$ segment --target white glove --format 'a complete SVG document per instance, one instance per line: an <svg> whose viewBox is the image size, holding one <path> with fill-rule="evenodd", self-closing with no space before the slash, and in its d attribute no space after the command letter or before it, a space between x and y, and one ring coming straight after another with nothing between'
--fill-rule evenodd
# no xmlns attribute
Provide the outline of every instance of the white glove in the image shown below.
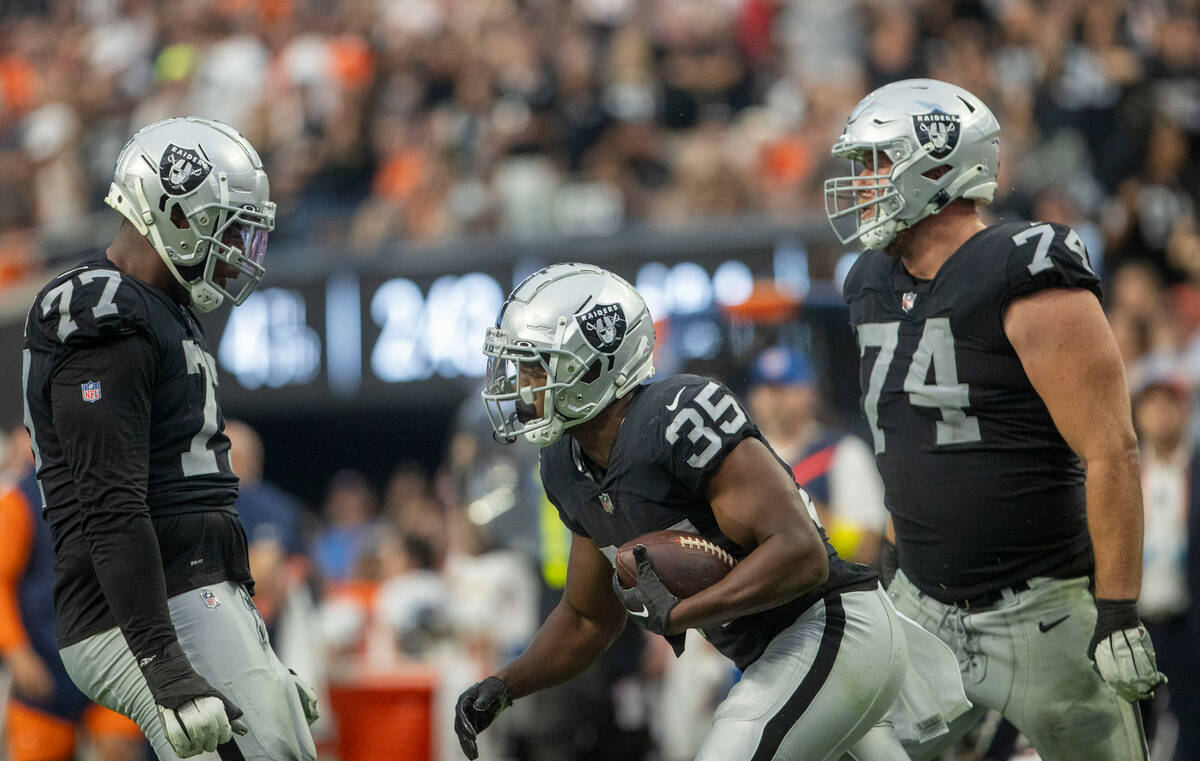
<svg viewBox="0 0 1200 761"><path fill-rule="evenodd" d="M1165 676L1157 670L1155 652L1149 635L1143 625L1113 631L1098 642L1093 656L1097 670L1106 683L1122 698L1131 703L1151 696L1155 688L1167 681Z"/></svg>
<svg viewBox="0 0 1200 761"><path fill-rule="evenodd" d="M320 717L318 702L316 693L312 686L294 671L289 669L292 681L298 693L307 723L311 726Z"/></svg>
<svg viewBox="0 0 1200 761"><path fill-rule="evenodd" d="M248 728L241 719L229 720L224 703L220 698L212 696L202 696L184 702L176 709L170 709L160 705L156 706L168 742L182 759L207 751L216 751L217 746L230 741L234 732L240 735L246 734Z"/></svg>

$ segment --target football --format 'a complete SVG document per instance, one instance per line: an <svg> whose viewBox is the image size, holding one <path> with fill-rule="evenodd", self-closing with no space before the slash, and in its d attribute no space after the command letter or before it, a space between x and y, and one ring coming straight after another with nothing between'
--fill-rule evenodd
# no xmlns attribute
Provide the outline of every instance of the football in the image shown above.
<svg viewBox="0 0 1200 761"><path fill-rule="evenodd" d="M619 547L615 565L618 577L623 587L630 588L636 584L636 563L633 550L638 543L646 547L654 570L671 593L680 598L689 597L719 581L732 569L736 562L728 552L699 535L675 530L661 530L641 535Z"/></svg>

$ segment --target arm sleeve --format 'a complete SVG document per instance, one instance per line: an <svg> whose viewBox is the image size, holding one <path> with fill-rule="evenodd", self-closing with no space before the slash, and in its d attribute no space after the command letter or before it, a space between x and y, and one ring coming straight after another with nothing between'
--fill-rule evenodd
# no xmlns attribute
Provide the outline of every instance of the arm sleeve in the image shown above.
<svg viewBox="0 0 1200 761"><path fill-rule="evenodd" d="M6 654L28 643L28 635L24 627L17 598L17 588L28 561L33 532L32 518L29 506L19 489L13 488L0 495L0 651Z"/></svg>
<svg viewBox="0 0 1200 761"><path fill-rule="evenodd" d="M167 594L158 541L146 502L152 393L156 364L152 343L141 333L75 350L59 367L51 381L51 402L55 429L71 471L79 504L82 528L103 595L132 652L140 659L149 653L158 653L177 641L167 605ZM100 398L90 402L83 400L81 383L100 383Z"/></svg>

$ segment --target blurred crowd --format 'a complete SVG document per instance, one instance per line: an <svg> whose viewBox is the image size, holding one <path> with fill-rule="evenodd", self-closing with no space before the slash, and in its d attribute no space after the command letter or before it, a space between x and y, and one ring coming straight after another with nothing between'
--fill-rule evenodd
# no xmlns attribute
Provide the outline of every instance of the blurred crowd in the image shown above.
<svg viewBox="0 0 1200 761"><path fill-rule="evenodd" d="M418 244L466 235L601 234L632 225L679 226L698 220L753 214L788 220L819 220L830 148L848 111L864 93L890 80L926 75L962 84L988 102L1002 120L1004 144L998 211L1075 222L1092 251L1114 261L1147 258L1173 281L1200 269L1194 219L1197 181L1195 143L1200 127L1200 22L1190 0L857 0L342 0L19 0L0 7L0 282L35 266L43 255L91 243L88 212L99 210L119 147L137 128L158 118L189 113L225 120L242 130L263 153L281 213L276 238L372 254L398 241Z"/></svg>

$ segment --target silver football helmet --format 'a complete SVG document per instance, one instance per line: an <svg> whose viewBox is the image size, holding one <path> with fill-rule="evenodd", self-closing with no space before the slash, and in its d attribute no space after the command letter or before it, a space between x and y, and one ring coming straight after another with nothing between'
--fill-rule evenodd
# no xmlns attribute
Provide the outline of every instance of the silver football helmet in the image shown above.
<svg viewBox="0 0 1200 761"><path fill-rule="evenodd" d="M961 87L933 79L909 79L885 85L866 96L852 111L842 135L832 149L832 156L850 160L850 174L825 180L826 215L842 244L859 240L870 249L885 249L899 232L940 211L958 197L989 204L994 197L999 160L999 123L983 101ZM890 171L879 167L880 153L891 162Z"/></svg>
<svg viewBox="0 0 1200 761"><path fill-rule="evenodd" d="M486 384L482 397L498 441L511 442L520 436L542 447L556 442L565 430L596 417L607 406L653 375L654 324L643 299L629 283L613 273L588 264L564 263L545 267L520 283L502 307L496 325L486 331L484 353L488 358ZM534 400L545 391L543 415L538 418Z"/></svg>
<svg viewBox="0 0 1200 761"><path fill-rule="evenodd" d="M232 127L214 120L186 116L152 123L137 132L120 153L106 203L124 215L151 243L173 275L189 293L192 305L201 312L212 311L228 297L236 306L245 301L264 274L263 262L269 232L274 229L275 204L269 200L269 180L254 146ZM213 275L218 261L232 265L238 272L238 290L231 292Z"/></svg>

